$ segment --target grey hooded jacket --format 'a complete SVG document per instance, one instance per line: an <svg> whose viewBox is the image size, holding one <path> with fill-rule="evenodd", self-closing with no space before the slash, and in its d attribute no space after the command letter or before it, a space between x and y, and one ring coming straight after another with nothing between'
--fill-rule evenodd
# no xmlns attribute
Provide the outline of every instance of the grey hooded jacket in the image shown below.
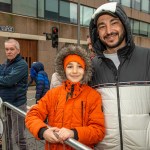
<svg viewBox="0 0 150 150"><path fill-rule="evenodd" d="M122 8L119 3L112 2L103 5L98 8L93 15L90 24L90 34L93 46L95 51L96 51L97 55L92 61L94 70L92 79L91 86L96 89L101 93L102 97L103 104L106 124L106 135L103 141L94 148L97 150L150 150L150 50L148 49L135 46L131 32L129 20L127 16ZM97 29L96 22L99 16L104 13L116 15L121 21L124 26L126 34L126 45L122 48L117 51L117 53L120 63L118 70L112 61L104 56L103 53L105 47L100 40L97 35Z"/></svg>

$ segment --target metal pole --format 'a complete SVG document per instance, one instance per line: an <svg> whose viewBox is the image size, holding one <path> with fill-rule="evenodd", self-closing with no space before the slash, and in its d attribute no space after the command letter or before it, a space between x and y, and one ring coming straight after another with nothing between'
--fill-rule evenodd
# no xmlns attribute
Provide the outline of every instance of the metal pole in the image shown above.
<svg viewBox="0 0 150 150"><path fill-rule="evenodd" d="M91 148L79 142L72 138L69 138L65 141L63 142L68 145L77 150L93 150ZM3 105L9 108L17 113L23 117L27 116L26 115L26 112L23 111L14 106L7 102L3 102L2 105L3 107Z"/></svg>
<svg viewBox="0 0 150 150"><path fill-rule="evenodd" d="M78 33L77 38L77 43L79 47L80 43L80 0L78 0L77 13L77 20L78 26L78 30L77 35Z"/></svg>

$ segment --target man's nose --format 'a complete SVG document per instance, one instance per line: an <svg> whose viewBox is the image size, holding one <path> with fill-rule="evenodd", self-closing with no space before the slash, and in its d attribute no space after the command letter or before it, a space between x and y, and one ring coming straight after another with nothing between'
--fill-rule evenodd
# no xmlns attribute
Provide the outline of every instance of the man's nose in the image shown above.
<svg viewBox="0 0 150 150"><path fill-rule="evenodd" d="M106 28L107 35L108 34L112 33L111 32L111 25L108 24Z"/></svg>

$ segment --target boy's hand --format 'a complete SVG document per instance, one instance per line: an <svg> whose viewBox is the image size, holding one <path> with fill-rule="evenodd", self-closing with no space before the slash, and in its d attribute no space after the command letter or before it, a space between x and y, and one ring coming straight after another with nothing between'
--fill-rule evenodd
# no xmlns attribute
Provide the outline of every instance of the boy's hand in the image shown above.
<svg viewBox="0 0 150 150"><path fill-rule="evenodd" d="M69 138L74 138L74 132L72 130L64 128L62 128L59 130L60 131L56 133L58 134L60 141L61 139L61 144L63 140L64 141L68 139Z"/></svg>
<svg viewBox="0 0 150 150"><path fill-rule="evenodd" d="M54 133L60 130L56 127L52 127L48 128L48 129L44 131L43 136L45 140L51 143L56 143L60 142L59 138L56 137Z"/></svg>

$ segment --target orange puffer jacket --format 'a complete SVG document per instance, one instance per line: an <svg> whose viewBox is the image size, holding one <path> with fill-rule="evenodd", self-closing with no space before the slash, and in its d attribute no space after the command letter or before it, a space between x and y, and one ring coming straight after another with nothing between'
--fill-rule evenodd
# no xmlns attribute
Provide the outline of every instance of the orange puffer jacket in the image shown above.
<svg viewBox="0 0 150 150"><path fill-rule="evenodd" d="M74 88L72 88L72 84L68 81L66 82L60 86L48 91L44 97L28 112L26 117L25 120L26 126L33 135L39 140L38 133L41 128L48 126L43 122L44 121L47 116L48 116L48 124L49 126L58 127L60 128L63 127L70 129L76 129L78 134L78 141L88 146L93 148L95 144L102 140L104 137L105 133L104 120L104 116L102 110L102 103L100 94L97 91L86 85L81 85L80 83L74 84ZM73 148L64 144L65 145L59 144L51 144L47 142L46 141L45 150L64 150L64 149L68 150L72 150Z"/></svg>

